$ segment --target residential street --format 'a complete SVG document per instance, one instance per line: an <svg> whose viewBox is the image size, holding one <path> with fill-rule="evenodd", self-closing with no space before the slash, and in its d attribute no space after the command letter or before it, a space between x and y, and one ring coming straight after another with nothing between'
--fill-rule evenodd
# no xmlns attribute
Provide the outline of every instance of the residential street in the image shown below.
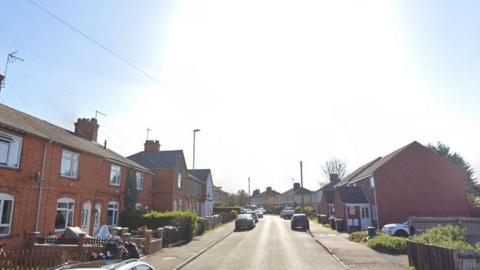
<svg viewBox="0 0 480 270"><path fill-rule="evenodd" d="M267 215L257 223L257 227L253 230L249 231L235 232L188 264L182 269L190 269L194 270L203 269L344 269L344 267L340 264L304 231L291 231L290 226L290 221L281 219L277 216L271 216Z"/></svg>

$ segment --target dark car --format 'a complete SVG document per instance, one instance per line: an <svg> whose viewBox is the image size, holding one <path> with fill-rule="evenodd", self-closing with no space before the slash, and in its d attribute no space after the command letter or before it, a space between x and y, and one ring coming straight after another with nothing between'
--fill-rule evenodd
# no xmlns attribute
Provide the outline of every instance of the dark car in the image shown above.
<svg viewBox="0 0 480 270"><path fill-rule="evenodd" d="M235 231L237 231L243 229L251 229L255 228L255 221L252 216L251 214L240 214L235 221Z"/></svg>
<svg viewBox="0 0 480 270"><path fill-rule="evenodd" d="M257 214L253 211L248 211L247 214L250 214L254 220L256 224L258 222L258 218Z"/></svg>
<svg viewBox="0 0 480 270"><path fill-rule="evenodd" d="M309 221L307 216L305 215L307 214L295 214L292 216L291 223L291 229L293 230L297 228L301 228L305 230L309 230Z"/></svg>

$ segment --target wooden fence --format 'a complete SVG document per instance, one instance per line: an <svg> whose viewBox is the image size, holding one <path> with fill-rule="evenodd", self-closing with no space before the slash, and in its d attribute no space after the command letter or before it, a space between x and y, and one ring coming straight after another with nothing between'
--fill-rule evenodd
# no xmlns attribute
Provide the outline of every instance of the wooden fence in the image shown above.
<svg viewBox="0 0 480 270"><path fill-rule="evenodd" d="M410 266L414 266L416 270L472 270L476 269L476 256L475 251L462 251L424 244L410 241L407 241L407 251L409 263Z"/></svg>
<svg viewBox="0 0 480 270"><path fill-rule="evenodd" d="M6 250L0 258L0 269L11 270L9 269L16 270L40 270L47 269L54 266L59 265L69 260L65 251L55 250Z"/></svg>

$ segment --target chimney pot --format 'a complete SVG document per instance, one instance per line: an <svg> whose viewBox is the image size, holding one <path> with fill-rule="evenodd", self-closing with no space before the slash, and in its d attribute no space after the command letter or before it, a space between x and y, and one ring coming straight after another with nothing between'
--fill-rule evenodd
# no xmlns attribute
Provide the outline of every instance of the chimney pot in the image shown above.
<svg viewBox="0 0 480 270"><path fill-rule="evenodd" d="M99 126L97 123L97 119L93 118L90 119L86 118L78 118L77 122L75 124L75 135L94 142L97 142L98 130Z"/></svg>
<svg viewBox="0 0 480 270"><path fill-rule="evenodd" d="M146 141L144 145L144 151L147 152L156 152L160 151L160 146L159 140L146 140Z"/></svg>
<svg viewBox="0 0 480 270"><path fill-rule="evenodd" d="M272 187L267 187L266 190L268 193L272 191Z"/></svg>

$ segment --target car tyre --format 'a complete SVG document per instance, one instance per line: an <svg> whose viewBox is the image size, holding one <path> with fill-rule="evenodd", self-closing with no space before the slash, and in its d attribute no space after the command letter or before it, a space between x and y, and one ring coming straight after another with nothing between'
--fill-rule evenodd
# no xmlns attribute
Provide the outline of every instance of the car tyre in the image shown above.
<svg viewBox="0 0 480 270"><path fill-rule="evenodd" d="M394 234L394 236L398 237L402 237L407 238L409 236L407 232L403 230L397 230Z"/></svg>
<svg viewBox="0 0 480 270"><path fill-rule="evenodd" d="M307 231L309 230L309 225L305 226L304 225L304 230Z"/></svg>

